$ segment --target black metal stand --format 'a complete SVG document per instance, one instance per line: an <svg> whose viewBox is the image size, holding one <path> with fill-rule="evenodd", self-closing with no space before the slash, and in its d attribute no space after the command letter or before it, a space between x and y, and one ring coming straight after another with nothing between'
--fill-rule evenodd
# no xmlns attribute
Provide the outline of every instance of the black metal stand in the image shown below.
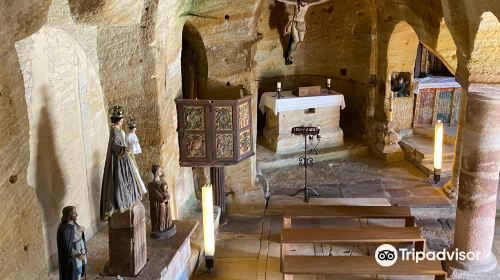
<svg viewBox="0 0 500 280"><path fill-rule="evenodd" d="M434 169L434 181L436 185L440 180L441 170L442 169Z"/></svg>
<svg viewBox="0 0 500 280"><path fill-rule="evenodd" d="M309 135L305 134L304 135L304 156L299 158L299 166L304 166L304 186L305 187L298 190L293 194L289 196L295 196L301 192L304 192L304 202L308 202L309 200L309 192L312 192L314 196L319 196L318 192L312 188L308 187L307 182L307 167L311 165L313 165L313 158L308 156L307 143L307 139Z"/></svg>

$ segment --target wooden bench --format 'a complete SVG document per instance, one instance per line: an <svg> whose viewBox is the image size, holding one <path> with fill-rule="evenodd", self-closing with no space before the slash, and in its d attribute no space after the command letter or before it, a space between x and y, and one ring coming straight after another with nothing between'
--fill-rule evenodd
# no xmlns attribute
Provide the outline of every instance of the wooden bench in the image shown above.
<svg viewBox="0 0 500 280"><path fill-rule="evenodd" d="M339 218L362 219L405 219L405 227L413 227L415 224L415 217L412 215L409 207L401 206L339 206L317 205L312 205L310 206L289 206L284 209L283 222L283 228L291 228L292 223L292 219L318 219Z"/></svg>
<svg viewBox="0 0 500 280"><path fill-rule="evenodd" d="M373 256L285 256L282 267L283 279L288 280L293 280L293 274L347 275L434 275L436 280L446 280L446 272L442 269L441 261L436 261L424 260L417 263L413 261L405 261L399 260L393 265L389 267L384 267L378 264Z"/></svg>
<svg viewBox="0 0 500 280"><path fill-rule="evenodd" d="M288 243L380 243L384 244L403 243L414 243L416 251L424 252L426 239L421 236L420 229L415 227L395 228L320 228L282 229L281 236L282 256L288 255Z"/></svg>

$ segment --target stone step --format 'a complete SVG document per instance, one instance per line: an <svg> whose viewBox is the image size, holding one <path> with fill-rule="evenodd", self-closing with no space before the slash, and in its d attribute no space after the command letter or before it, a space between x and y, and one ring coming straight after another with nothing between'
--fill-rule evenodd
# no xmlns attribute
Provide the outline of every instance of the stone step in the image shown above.
<svg viewBox="0 0 500 280"><path fill-rule="evenodd" d="M284 155L279 155L261 145L257 145L257 166L263 171L270 169L273 169L291 166L295 166L299 164L299 157L303 157L303 152ZM316 155L312 155L315 163L328 160L341 159L357 156L363 156L368 154L368 147L362 144L351 142L347 142L343 145L338 147L323 149L319 148L319 153Z"/></svg>
<svg viewBox="0 0 500 280"><path fill-rule="evenodd" d="M401 141L400 143L405 155L405 159L409 161L426 176L429 177L433 176L434 171L433 162L433 145L432 138L417 136L412 136ZM442 177L446 177L451 176L451 171L453 163L454 151L454 147L450 145L443 145L443 158L441 174Z"/></svg>
<svg viewBox="0 0 500 280"><path fill-rule="evenodd" d="M448 127L444 127L443 139L444 143L451 145L454 145L456 140L456 126ZM434 138L434 128L414 128L413 130L413 134L430 138Z"/></svg>
<svg viewBox="0 0 500 280"><path fill-rule="evenodd" d="M431 138L416 136L412 136L401 141L400 144L403 149L406 153L410 153L416 160L421 161L428 161L432 162L434 154L433 149L434 151L434 144ZM454 148L452 145L444 144L443 147L443 160L449 159L453 159L454 152Z"/></svg>

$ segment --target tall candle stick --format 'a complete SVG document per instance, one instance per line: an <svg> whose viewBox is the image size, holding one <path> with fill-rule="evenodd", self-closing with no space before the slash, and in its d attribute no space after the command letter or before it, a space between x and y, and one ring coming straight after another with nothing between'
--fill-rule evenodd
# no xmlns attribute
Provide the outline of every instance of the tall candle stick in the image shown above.
<svg viewBox="0 0 500 280"><path fill-rule="evenodd" d="M393 111L394 105L393 96L391 92L390 101L390 105L388 117L390 122L393 120Z"/></svg>

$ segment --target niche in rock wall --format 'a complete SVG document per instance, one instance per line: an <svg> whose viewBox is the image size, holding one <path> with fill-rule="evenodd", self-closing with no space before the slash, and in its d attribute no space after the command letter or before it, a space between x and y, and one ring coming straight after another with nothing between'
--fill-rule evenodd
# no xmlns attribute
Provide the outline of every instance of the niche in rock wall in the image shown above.
<svg viewBox="0 0 500 280"><path fill-rule="evenodd" d="M28 111L29 126L30 160L28 170L28 184L34 187L43 215L43 232L46 246L45 250L50 264L54 265L57 253L56 234L61 215L61 211L64 206L73 205L78 208L79 215L78 222L86 228L90 238L96 228L99 218L100 189L107 144L107 121L100 82L97 73L81 47L67 32L54 28L44 27L30 37L16 43L16 47L24 79L25 95Z"/></svg>
<svg viewBox="0 0 500 280"><path fill-rule="evenodd" d="M182 38L181 69L182 75L182 81L183 99L202 99L207 98L206 93L207 85L208 67L205 49L201 36L194 26L187 21L183 29Z"/></svg>

